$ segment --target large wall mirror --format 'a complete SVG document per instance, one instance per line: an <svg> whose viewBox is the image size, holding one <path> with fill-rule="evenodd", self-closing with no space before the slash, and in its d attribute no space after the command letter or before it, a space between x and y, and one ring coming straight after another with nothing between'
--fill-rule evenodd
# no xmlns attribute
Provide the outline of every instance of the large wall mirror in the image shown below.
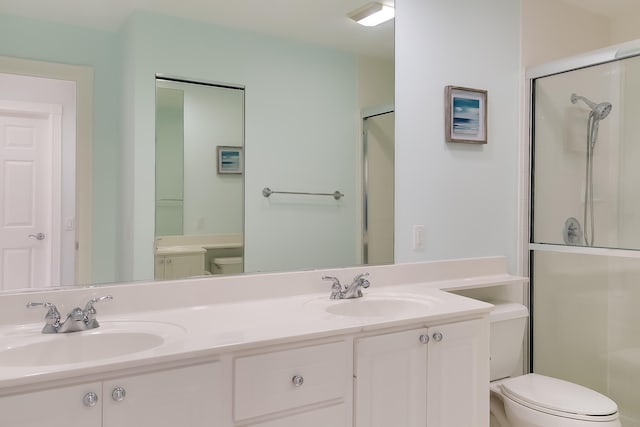
<svg viewBox="0 0 640 427"><path fill-rule="evenodd" d="M143 1L117 6L106 0L83 6L74 1L8 0L0 7L0 72L76 81L78 146L90 143L89 159L76 155L76 188L63 188L61 193L76 195L76 215L66 213L53 223L61 236L75 234L76 248L58 258L75 259L68 273L59 273L48 285L94 284L237 272L278 271L358 265L365 261L365 158L363 154L363 111L394 104L393 21L376 27L362 27L347 19L347 14L363 5L362 0L324 1L280 0L275 9L288 10L287 17L275 16L272 5L245 1L201 3L193 0L150 8ZM208 91L219 91L222 97L236 95L242 125L234 135L202 127L196 132L209 135L202 152L186 149L184 135L193 131L184 120L214 125L210 111L195 120L184 112ZM183 272L166 274L166 262L180 245L192 249L194 245L204 249L202 269L182 265ZM89 79L64 78L50 69L55 64L88 71ZM161 133L183 134L182 146L168 146ZM345 195L341 198L286 193L331 193L338 191ZM28 61L26 68L13 66L15 58ZM207 241L184 240L185 236L202 235ZM219 162L227 164L231 173L219 173ZM32 286L3 284L3 290ZM266 198L263 189L269 188L275 192ZM211 195L224 187L231 192ZM234 171L234 163L241 163L239 171ZM55 244L51 252L62 254Z"/></svg>

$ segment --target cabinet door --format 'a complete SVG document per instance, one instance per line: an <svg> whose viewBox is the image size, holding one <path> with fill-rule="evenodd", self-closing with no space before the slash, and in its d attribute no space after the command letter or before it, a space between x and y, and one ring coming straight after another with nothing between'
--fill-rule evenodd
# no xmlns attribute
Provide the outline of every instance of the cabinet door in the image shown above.
<svg viewBox="0 0 640 427"><path fill-rule="evenodd" d="M165 278L165 267L166 257L164 256L160 256L156 255L155 257L154 276L155 280L164 280Z"/></svg>
<svg viewBox="0 0 640 427"><path fill-rule="evenodd" d="M429 328L430 341L428 354L427 427L489 427L489 328L488 319L482 319L457 323Z"/></svg>
<svg viewBox="0 0 640 427"><path fill-rule="evenodd" d="M196 366L146 374L107 381L103 383L104 396L103 409L103 427L195 427L229 425L220 421L227 412L222 408L226 400L223 395L224 389L220 363L210 363Z"/></svg>
<svg viewBox="0 0 640 427"><path fill-rule="evenodd" d="M204 274L204 254L195 254L193 255L174 255L165 257L164 272L164 279L169 280L196 276L200 276Z"/></svg>
<svg viewBox="0 0 640 427"><path fill-rule="evenodd" d="M427 371L426 373L427 345L421 341L421 336L426 336L427 329L422 328L409 331L362 338L356 341L355 394L355 427L387 427L391 426L414 427L425 427L426 421Z"/></svg>
<svg viewBox="0 0 640 427"><path fill-rule="evenodd" d="M100 399L101 383L93 383L9 396L0 398L0 426L21 427L101 427L102 412ZM98 399L92 407L89 398L85 404L85 396L89 393L94 393Z"/></svg>

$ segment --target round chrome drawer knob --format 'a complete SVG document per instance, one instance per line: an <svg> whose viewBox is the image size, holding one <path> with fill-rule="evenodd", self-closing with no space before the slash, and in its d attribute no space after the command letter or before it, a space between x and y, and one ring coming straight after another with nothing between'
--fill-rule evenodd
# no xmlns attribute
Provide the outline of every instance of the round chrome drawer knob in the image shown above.
<svg viewBox="0 0 640 427"><path fill-rule="evenodd" d="M429 336L427 334L424 334L420 335L419 339L422 344L427 344L429 341Z"/></svg>
<svg viewBox="0 0 640 427"><path fill-rule="evenodd" d="M88 407L95 407L98 401L98 397L96 393L90 392L84 396L83 400L83 404Z"/></svg>
<svg viewBox="0 0 640 427"><path fill-rule="evenodd" d="M126 396L126 390L122 387L116 387L112 392L112 399L117 402L120 402L124 400Z"/></svg>
<svg viewBox="0 0 640 427"><path fill-rule="evenodd" d="M304 382L304 378L303 377L299 375L296 375L292 377L292 383L297 387L298 387L302 386Z"/></svg>
<svg viewBox="0 0 640 427"><path fill-rule="evenodd" d="M435 341L438 342L442 341L443 337L443 334L439 332L435 332L432 336Z"/></svg>

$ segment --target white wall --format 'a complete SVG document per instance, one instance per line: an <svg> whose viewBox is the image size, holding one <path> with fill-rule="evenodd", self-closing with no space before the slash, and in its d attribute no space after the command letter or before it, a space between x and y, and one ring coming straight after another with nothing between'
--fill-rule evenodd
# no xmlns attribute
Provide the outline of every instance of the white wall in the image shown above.
<svg viewBox="0 0 640 427"><path fill-rule="evenodd" d="M184 91L184 209L184 235L202 234L242 234L243 222L243 174L218 174L216 165L217 161L217 146L243 146L244 128L244 90L219 87L183 84Z"/></svg>
<svg viewBox="0 0 640 427"><path fill-rule="evenodd" d="M611 44L616 44L631 40L640 39L640 27L638 24L638 17L640 12L638 9L640 5L635 5L635 8L627 13L613 19L611 23L611 30L610 34L611 40Z"/></svg>
<svg viewBox="0 0 640 427"><path fill-rule="evenodd" d="M610 44L611 23L608 19L560 0L522 0L522 63L524 67L539 65L550 61L604 47Z"/></svg>
<svg viewBox="0 0 640 427"><path fill-rule="evenodd" d="M516 266L518 156L519 152L520 62L519 48L520 28L520 2L511 0L462 1L401 0L396 3L396 211L395 246L396 262L402 262L506 254L512 272ZM488 90L488 145L447 144L444 137L444 89L447 84ZM412 229L414 224L425 224L425 250L412 251Z"/></svg>

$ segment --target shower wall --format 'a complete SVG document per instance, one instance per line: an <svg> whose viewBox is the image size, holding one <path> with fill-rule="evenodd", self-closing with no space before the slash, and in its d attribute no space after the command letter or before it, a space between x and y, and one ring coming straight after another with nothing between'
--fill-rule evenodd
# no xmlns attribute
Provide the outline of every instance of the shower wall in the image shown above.
<svg viewBox="0 0 640 427"><path fill-rule="evenodd" d="M618 219L620 226L619 241L621 247L630 248L637 248L640 244L640 190L638 185L640 178L640 58L625 61L620 74L622 85L620 105L624 114L620 116L619 126L620 130L620 187L622 194L629 195L621 200Z"/></svg>

